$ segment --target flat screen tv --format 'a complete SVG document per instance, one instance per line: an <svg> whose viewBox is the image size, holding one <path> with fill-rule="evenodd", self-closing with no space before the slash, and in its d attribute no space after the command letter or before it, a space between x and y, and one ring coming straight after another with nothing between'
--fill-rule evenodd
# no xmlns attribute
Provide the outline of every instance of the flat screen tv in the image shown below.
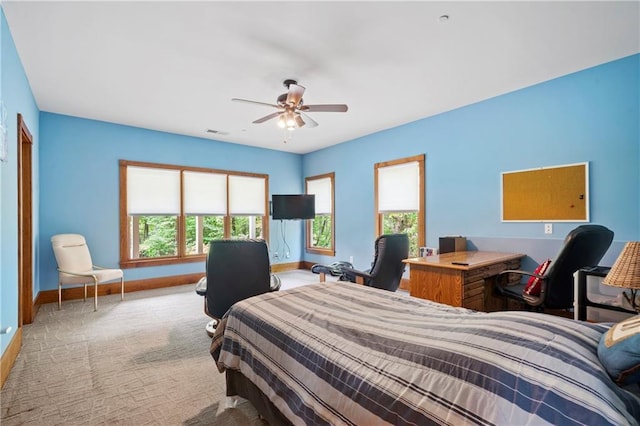
<svg viewBox="0 0 640 426"><path fill-rule="evenodd" d="M272 197L272 219L277 220L306 219L313 219L315 216L315 195L311 194L287 195L274 195Z"/></svg>

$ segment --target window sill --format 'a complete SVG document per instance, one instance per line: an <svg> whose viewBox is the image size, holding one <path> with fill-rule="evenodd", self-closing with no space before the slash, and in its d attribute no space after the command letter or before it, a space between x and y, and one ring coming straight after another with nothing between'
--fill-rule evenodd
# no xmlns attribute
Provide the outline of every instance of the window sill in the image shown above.
<svg viewBox="0 0 640 426"><path fill-rule="evenodd" d="M307 247L306 250L307 253L317 254L322 255L331 256L335 256L335 250L330 248L324 249L326 248L317 248Z"/></svg>
<svg viewBox="0 0 640 426"><path fill-rule="evenodd" d="M126 269L142 267L162 266L167 265L189 263L205 261L207 256L203 254L201 255L194 255L186 257L167 257L148 259L142 259L120 260L120 269Z"/></svg>

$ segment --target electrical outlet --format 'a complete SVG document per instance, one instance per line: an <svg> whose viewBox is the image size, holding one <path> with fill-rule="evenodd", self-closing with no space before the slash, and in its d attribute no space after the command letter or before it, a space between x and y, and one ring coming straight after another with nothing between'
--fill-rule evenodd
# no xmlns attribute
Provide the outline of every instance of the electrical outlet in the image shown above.
<svg viewBox="0 0 640 426"><path fill-rule="evenodd" d="M279 257L278 252L274 252L272 257L276 260L280 258Z"/></svg>
<svg viewBox="0 0 640 426"><path fill-rule="evenodd" d="M349 256L349 263L353 264L353 256Z"/></svg>
<svg viewBox="0 0 640 426"><path fill-rule="evenodd" d="M549 223L548 223L544 225L544 233L547 234L552 234L553 232L553 224Z"/></svg>

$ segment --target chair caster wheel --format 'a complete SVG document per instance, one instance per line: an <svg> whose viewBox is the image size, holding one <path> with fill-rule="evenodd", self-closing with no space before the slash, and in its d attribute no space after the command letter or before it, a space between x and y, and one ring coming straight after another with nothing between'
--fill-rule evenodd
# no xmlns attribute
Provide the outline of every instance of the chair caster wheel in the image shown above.
<svg viewBox="0 0 640 426"><path fill-rule="evenodd" d="M214 334L218 324L218 320L213 319L205 325L205 330L209 336L209 337L213 337Z"/></svg>

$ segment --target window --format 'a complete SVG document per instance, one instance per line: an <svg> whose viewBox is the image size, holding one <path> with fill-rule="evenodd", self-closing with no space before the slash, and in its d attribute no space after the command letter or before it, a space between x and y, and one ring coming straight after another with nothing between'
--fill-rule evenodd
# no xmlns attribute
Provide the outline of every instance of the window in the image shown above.
<svg viewBox="0 0 640 426"><path fill-rule="evenodd" d="M334 256L335 255L334 226L334 172L322 175L305 178L306 188L306 194L315 194L315 218L306 222L306 250L309 252Z"/></svg>
<svg viewBox="0 0 640 426"><path fill-rule="evenodd" d="M229 214L231 218L231 228L229 238L256 238L262 236L263 218L266 210L265 206L266 194L264 182L254 177L235 175L237 176L229 176ZM255 196L250 196L250 194L255 194Z"/></svg>
<svg viewBox="0 0 640 426"><path fill-rule="evenodd" d="M424 225L425 221L424 182L424 154L412 157L375 164L374 171L376 226L376 235L392 233L408 233L410 243L409 256L418 256L418 248L425 245L425 230Z"/></svg>
<svg viewBox="0 0 640 426"><path fill-rule="evenodd" d="M214 239L229 238L259 238L268 239L267 230L266 211L268 188L268 175L255 174L135 162L120 160L120 234L121 268L201 261L208 251L209 242Z"/></svg>
<svg viewBox="0 0 640 426"><path fill-rule="evenodd" d="M185 218L185 225L186 255L202 254L208 252L208 243L213 239L220 239L225 237L224 226L224 220L227 210L227 175L223 173L215 173L183 171L183 206Z"/></svg>

